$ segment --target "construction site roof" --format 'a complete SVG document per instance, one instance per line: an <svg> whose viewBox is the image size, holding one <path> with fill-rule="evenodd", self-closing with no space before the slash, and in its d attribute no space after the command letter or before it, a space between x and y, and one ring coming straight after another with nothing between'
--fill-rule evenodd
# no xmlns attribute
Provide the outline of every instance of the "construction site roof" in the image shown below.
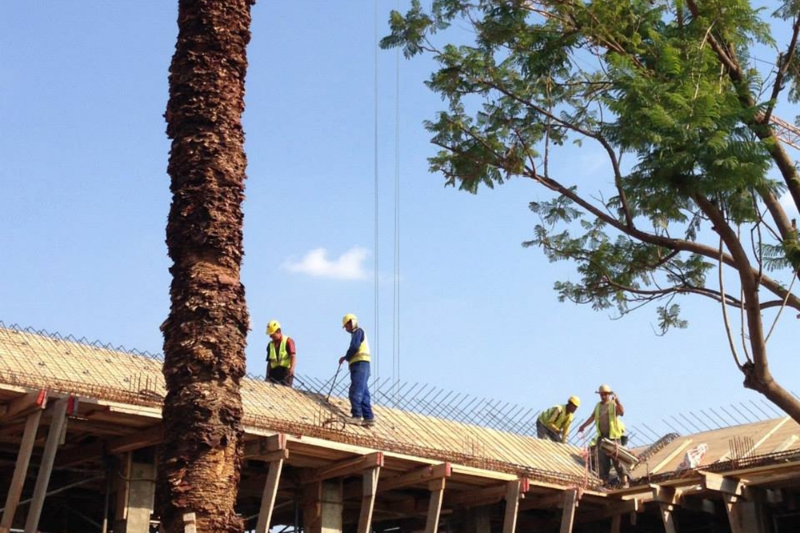
<svg viewBox="0 0 800 533"><path fill-rule="evenodd" d="M344 423L342 419L350 413L347 398L331 397L328 402L323 393L299 390L246 377L242 382L245 427L247 432L272 431L312 437L453 463L562 484L597 484L597 478L588 471L582 450L577 447L378 405L373 408L379 423L374 428L366 428ZM11 327L0 327L0 394L4 385L31 389L44 388L56 392L79 395L134 406L160 408L165 391L161 361L153 356L127 352L109 346Z"/></svg>

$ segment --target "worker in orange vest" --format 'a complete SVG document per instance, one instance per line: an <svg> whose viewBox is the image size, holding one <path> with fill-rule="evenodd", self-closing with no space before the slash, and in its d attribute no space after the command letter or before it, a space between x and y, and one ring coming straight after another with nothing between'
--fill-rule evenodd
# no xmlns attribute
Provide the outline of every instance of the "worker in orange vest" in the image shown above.
<svg viewBox="0 0 800 533"><path fill-rule="evenodd" d="M271 320L267 325L266 332L271 340L268 344L267 351L267 380L286 386L292 387L296 364L296 352L294 340L289 337L282 334L281 326L279 322L275 320Z"/></svg>

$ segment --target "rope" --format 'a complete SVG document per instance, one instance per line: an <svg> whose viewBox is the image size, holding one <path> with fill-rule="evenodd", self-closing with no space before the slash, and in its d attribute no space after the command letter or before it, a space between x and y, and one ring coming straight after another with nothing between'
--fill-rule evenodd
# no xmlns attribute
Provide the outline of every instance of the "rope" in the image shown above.
<svg viewBox="0 0 800 533"><path fill-rule="evenodd" d="M378 0L375 0L374 5L374 105L374 222L374 315L375 319L374 330L375 335L374 364L375 370L373 380L373 387L380 383L380 362L378 353L380 352L379 287L379 168L378 158L379 156L378 139L378 55ZM379 391L375 389L376 395Z"/></svg>
<svg viewBox="0 0 800 533"><path fill-rule="evenodd" d="M393 398L396 406L399 393L399 383L401 379L400 352L400 49L397 47L395 62L395 157L394 194L394 243L393 308L393 365L392 370L395 387ZM397 10L400 10L399 0L397 4Z"/></svg>

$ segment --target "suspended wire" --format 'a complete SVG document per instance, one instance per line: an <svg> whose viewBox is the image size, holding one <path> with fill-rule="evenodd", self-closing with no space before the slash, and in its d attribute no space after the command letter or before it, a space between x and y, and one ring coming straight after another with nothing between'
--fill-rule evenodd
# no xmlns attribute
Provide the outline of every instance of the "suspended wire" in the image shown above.
<svg viewBox="0 0 800 533"><path fill-rule="evenodd" d="M395 385L394 403L397 403L397 389L401 380L400 325L400 49L397 47L395 61L395 157L394 180L394 262L393 285L393 367L392 371ZM400 8L398 0L397 8L398 12Z"/></svg>
<svg viewBox="0 0 800 533"><path fill-rule="evenodd" d="M378 72L378 27L379 1L375 0L374 5L374 34L373 38L374 58L374 152L374 271L374 331L375 345L373 358L374 360L373 389L380 381L380 363L379 354L380 350L379 287L379 167L378 158L379 154L378 139L378 113L379 109L378 96L378 85L379 79Z"/></svg>

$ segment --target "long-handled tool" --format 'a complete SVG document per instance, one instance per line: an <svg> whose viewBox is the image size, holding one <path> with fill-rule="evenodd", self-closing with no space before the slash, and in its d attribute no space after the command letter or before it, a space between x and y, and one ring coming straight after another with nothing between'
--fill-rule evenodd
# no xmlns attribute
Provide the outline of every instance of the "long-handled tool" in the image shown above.
<svg viewBox="0 0 800 533"><path fill-rule="evenodd" d="M331 387L326 397L326 402L329 402L330 397L334 389L342 364L340 362L339 365L332 381Z"/></svg>

